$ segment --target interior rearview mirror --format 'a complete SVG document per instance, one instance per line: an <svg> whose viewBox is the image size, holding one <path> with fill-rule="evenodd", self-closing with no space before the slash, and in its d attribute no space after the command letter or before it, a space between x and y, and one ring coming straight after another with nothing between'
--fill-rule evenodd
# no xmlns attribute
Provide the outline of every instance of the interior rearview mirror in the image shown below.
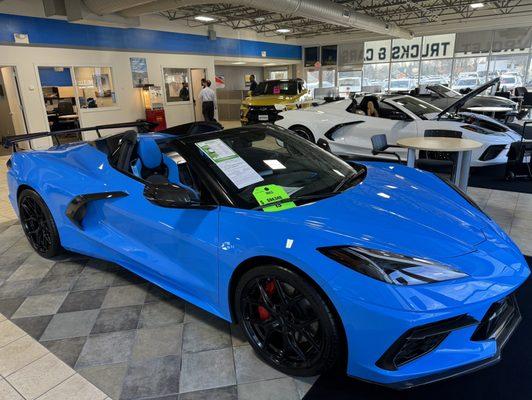
<svg viewBox="0 0 532 400"><path fill-rule="evenodd" d="M155 204L163 207L174 208L186 208L192 205L192 193L187 189L171 183L161 183L159 184L146 184L144 191L144 195L146 199Z"/></svg>

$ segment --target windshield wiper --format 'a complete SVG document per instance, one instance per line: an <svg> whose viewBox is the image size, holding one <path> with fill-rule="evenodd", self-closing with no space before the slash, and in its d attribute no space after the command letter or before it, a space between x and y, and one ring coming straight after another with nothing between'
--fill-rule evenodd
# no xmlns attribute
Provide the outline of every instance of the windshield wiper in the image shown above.
<svg viewBox="0 0 532 400"><path fill-rule="evenodd" d="M345 176L335 188L332 193L336 193L339 191L349 183L357 179L363 174L365 170L363 169L362 169L358 171L353 171L352 173Z"/></svg>
<svg viewBox="0 0 532 400"><path fill-rule="evenodd" d="M278 201L262 205L257 206L251 209L252 210L257 210L289 202L292 202L304 200L317 200L329 197L338 194L334 192L327 192L329 193L325 193L310 195L306 195L283 199Z"/></svg>

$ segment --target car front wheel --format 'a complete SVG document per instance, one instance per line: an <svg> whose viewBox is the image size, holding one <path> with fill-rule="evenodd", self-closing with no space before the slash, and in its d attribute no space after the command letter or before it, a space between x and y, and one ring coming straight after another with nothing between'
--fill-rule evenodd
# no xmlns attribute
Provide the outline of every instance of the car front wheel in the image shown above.
<svg viewBox="0 0 532 400"><path fill-rule="evenodd" d="M240 278L235 293L235 308L236 318L248 340L259 356L270 365L284 373L299 376L312 376L322 373L336 365L342 350L342 340L338 321L330 307L322 296L304 277L285 267L273 265L266 265L251 269Z"/></svg>
<svg viewBox="0 0 532 400"><path fill-rule="evenodd" d="M60 254L63 250L61 246L58 232L52 216L48 208L43 200L34 190L29 189L25 189L19 194L18 202L20 219L24 233L31 245L38 254L46 258L50 258Z"/></svg>
<svg viewBox="0 0 532 400"><path fill-rule="evenodd" d="M297 125L292 127L289 129L299 136L311 142L311 143L315 143L315 139L313 134L312 133L309 129L305 127L300 125Z"/></svg>

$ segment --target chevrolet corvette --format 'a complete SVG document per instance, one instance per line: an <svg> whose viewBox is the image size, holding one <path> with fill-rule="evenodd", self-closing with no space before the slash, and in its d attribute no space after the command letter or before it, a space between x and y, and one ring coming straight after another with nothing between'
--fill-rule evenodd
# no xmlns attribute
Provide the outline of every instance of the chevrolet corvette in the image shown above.
<svg viewBox="0 0 532 400"><path fill-rule="evenodd" d="M349 164L283 128L261 124L223 131L212 125L199 123L155 133L142 133L132 129L91 140L59 143L45 150L22 150L20 142L50 135L60 142L61 132L6 137L4 145L13 148L7 171L9 198L32 248L42 257L53 257L67 250L113 262L222 319L239 323L251 346L266 363L289 375L310 376L340 366L351 376L401 389L472 371L498 361L502 348L522 319L513 294L531 273L523 256L511 239L461 191L432 174L401 165L375 162ZM108 128L140 127L137 123L97 127L97 133Z"/></svg>

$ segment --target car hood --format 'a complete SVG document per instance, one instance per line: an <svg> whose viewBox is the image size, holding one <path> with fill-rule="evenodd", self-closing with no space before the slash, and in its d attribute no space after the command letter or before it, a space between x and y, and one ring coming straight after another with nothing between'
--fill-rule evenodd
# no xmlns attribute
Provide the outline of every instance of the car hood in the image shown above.
<svg viewBox="0 0 532 400"><path fill-rule="evenodd" d="M494 233L486 217L466 202L452 189L431 174L404 167L378 163L367 163L367 175L364 181L336 196L310 204L276 213L275 217L283 218L285 222L304 226L313 231L311 237L319 237L320 246L353 245L385 250L407 255L428 258L440 261L475 251L476 247L487 239L485 232Z"/></svg>
<svg viewBox="0 0 532 400"><path fill-rule="evenodd" d="M443 110L442 110L438 116L440 119L444 115L453 111L456 112L462 108L466 102L478 95L499 82L500 78L498 77L478 87L460 98L451 104Z"/></svg>

